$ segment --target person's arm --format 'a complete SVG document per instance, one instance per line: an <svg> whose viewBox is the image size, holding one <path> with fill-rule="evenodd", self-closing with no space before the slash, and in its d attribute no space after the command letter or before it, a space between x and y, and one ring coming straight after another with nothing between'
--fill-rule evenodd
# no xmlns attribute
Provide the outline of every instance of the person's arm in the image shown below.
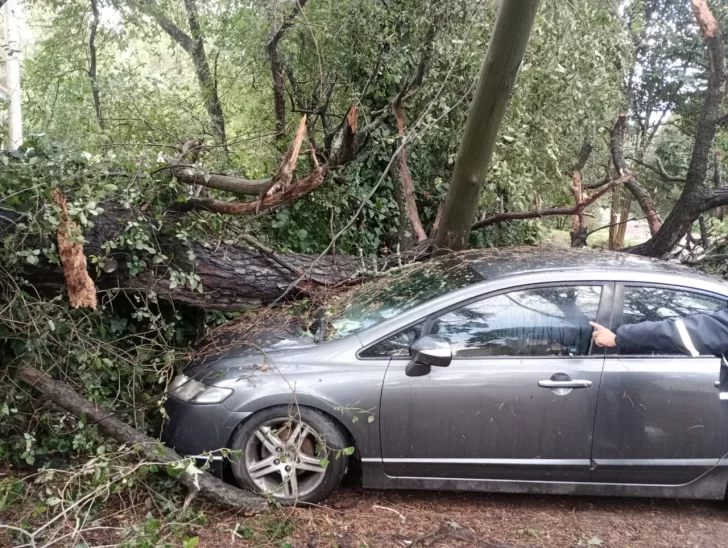
<svg viewBox="0 0 728 548"><path fill-rule="evenodd" d="M626 353L645 353L658 352L667 354L704 355L720 355L728 353L728 308L713 313L701 314L679 318L625 325L620 326L615 333L600 325L592 322L594 328L593 339L597 346L618 347Z"/></svg>

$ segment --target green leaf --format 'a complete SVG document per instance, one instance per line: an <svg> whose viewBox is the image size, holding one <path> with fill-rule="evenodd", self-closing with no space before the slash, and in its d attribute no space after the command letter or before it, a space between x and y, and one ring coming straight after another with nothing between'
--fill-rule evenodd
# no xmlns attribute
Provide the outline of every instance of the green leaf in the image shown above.
<svg viewBox="0 0 728 548"><path fill-rule="evenodd" d="M592 546L599 546L603 544L603 541L599 538L595 536L590 539L587 543L587 545Z"/></svg>
<svg viewBox="0 0 728 548"><path fill-rule="evenodd" d="M320 461L320 466L324 469L326 469L330 462L328 458L325 458Z"/></svg>
<svg viewBox="0 0 728 548"><path fill-rule="evenodd" d="M375 419L375 415L371 414L367 419L367 422L371 424L372 423L374 423Z"/></svg>
<svg viewBox="0 0 728 548"><path fill-rule="evenodd" d="M350 456L350 455L354 454L355 450L355 447L351 446L343 449L343 453Z"/></svg>
<svg viewBox="0 0 728 548"><path fill-rule="evenodd" d="M183 548L194 548L199 542L199 537L195 537L189 538L185 537L183 540Z"/></svg>

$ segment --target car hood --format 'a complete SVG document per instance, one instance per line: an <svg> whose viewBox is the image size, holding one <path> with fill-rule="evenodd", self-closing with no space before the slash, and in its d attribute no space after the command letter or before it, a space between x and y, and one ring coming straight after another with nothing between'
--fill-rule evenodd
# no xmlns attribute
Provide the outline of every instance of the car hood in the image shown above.
<svg viewBox="0 0 728 548"><path fill-rule="evenodd" d="M309 333L303 331L298 324L293 323L285 326L274 326L260 330L243 342L232 337L227 339L216 339L214 344L209 343L203 347L183 370L185 375L201 380L217 377L223 369L229 374L235 374L230 370L239 369L241 374L247 371L262 369L268 364L277 362L276 358L282 354L318 346Z"/></svg>

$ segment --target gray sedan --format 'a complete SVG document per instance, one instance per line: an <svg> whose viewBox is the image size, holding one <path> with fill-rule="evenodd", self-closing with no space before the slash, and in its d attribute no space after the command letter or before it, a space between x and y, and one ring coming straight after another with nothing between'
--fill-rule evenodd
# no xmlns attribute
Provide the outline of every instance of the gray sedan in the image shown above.
<svg viewBox="0 0 728 548"><path fill-rule="evenodd" d="M712 356L626 355L592 345L589 320L609 326L710 312L727 307L728 285L674 265L619 254L533 248L465 252L403 269L362 286L312 334L302 332L255 347L241 347L191 364L170 386L165 442L183 454L210 460L216 473L228 472L240 485L277 498L283 503L322 500L337 488L350 463L361 464L364 487L724 499L728 480L728 403L719 394L728 391L728 374L720 375L721 361Z"/></svg>

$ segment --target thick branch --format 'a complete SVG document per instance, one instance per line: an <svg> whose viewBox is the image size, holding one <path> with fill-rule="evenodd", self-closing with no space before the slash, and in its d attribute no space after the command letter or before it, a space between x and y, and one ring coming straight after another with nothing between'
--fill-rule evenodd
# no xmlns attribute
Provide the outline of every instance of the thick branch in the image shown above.
<svg viewBox="0 0 728 548"><path fill-rule="evenodd" d="M583 184L583 188L589 190L594 190L600 188L606 184L610 183L611 178L607 174L602 180L591 183L585 184Z"/></svg>
<svg viewBox="0 0 728 548"><path fill-rule="evenodd" d="M583 200L583 189L582 172L593 149L593 145L590 139L586 137L583 142L577 161L573 168L571 176L572 182L569 189L574 197L574 203L577 204ZM581 247L586 244L586 219L582 212L572 216L571 243L572 247Z"/></svg>
<svg viewBox="0 0 728 548"><path fill-rule="evenodd" d="M179 454L121 421L111 413L83 398L67 384L54 380L48 374L29 366L22 366L17 373L16 378L32 386L42 393L47 399L78 417L98 426L103 433L119 442L132 446L149 461L156 463L177 463L185 460ZM249 512L260 512L268 509L267 501L250 493L234 487L207 473L190 474L186 470L175 479L192 493L196 493L212 503L227 508Z"/></svg>
<svg viewBox="0 0 728 548"><path fill-rule="evenodd" d="M343 128L340 146L332 156L332 165L341 166L348 164L356 156L361 141L358 134L358 122L360 110L358 106L352 105L343 120Z"/></svg>
<svg viewBox="0 0 728 548"><path fill-rule="evenodd" d="M580 151L576 164L572 167L572 173L577 172L582 172L592 152L594 147L592 142L590 138L586 137L583 142Z"/></svg>
<svg viewBox="0 0 728 548"><path fill-rule="evenodd" d="M576 215L580 214L589 206L609 191L618 186L627 182L632 175L628 172L617 179L613 180L594 194L585 198L580 202L573 206L557 207L541 210L537 210L516 212L505 212L490 216L473 224L471 229L474 230L506 221L539 218L548 216L569 215Z"/></svg>
<svg viewBox="0 0 728 548"><path fill-rule="evenodd" d="M657 166L653 165L633 157L629 157L629 159L640 165L649 169L659 175L663 180L675 182L684 182L687 180L685 178L680 176L670 175L665 169L660 159L656 158Z"/></svg>
<svg viewBox="0 0 728 548"><path fill-rule="evenodd" d="M285 191L290 186L306 128L306 115L301 120L294 140L288 152L281 163L277 172L273 178L257 180L250 180L221 174L207 173L201 170L196 165L180 163L180 159L184 158L185 152L176 158L166 158L171 167L172 172L179 181L186 184L195 185L246 195L269 196Z"/></svg>
<svg viewBox="0 0 728 548"><path fill-rule="evenodd" d="M233 215L244 215L272 209L289 203L319 187L324 181L327 170L327 166L319 166L307 177L296 182L285 191L263 199L249 202L229 202L212 199L191 199L179 205L175 210L183 212L198 210L205 210L217 213Z"/></svg>
<svg viewBox="0 0 728 548"><path fill-rule="evenodd" d="M250 180L217 173L206 173L195 166L190 164L178 164L172 168L172 172L177 179L184 184L204 186L210 188L244 195L259 196L269 190L273 184L273 178L257 180Z"/></svg>
<svg viewBox="0 0 728 548"><path fill-rule="evenodd" d="M293 175L297 162L304 136L307 128L306 123L307 117L305 114L300 121L298 128L293 141L276 174L273 179L274 183L272 187L266 192L266 197L272 196L277 193L283 192L290 187ZM315 162L315 155L313 156Z"/></svg>

